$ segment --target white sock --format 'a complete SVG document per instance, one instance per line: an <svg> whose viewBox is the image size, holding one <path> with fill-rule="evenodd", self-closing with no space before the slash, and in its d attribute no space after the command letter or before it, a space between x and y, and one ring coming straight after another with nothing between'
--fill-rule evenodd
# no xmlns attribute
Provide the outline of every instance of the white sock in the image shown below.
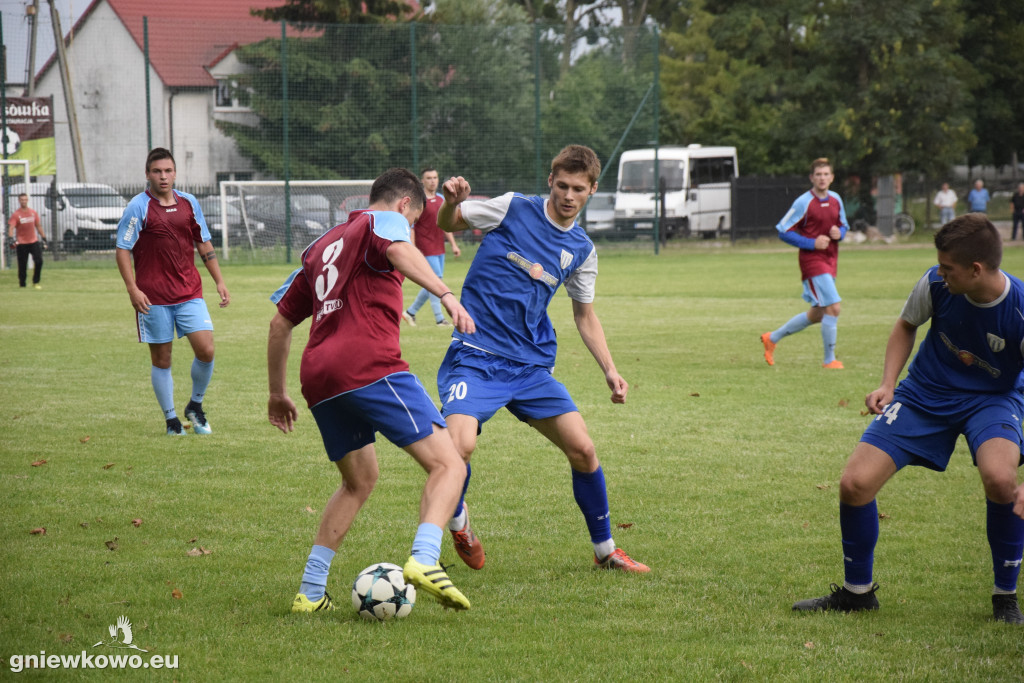
<svg viewBox="0 0 1024 683"><path fill-rule="evenodd" d="M602 542L593 544L595 555L598 559L602 560L608 557L616 548L614 541L612 538Z"/></svg>
<svg viewBox="0 0 1024 683"><path fill-rule="evenodd" d="M871 592L874 584L858 585L844 583L844 588L848 591L855 594L865 594Z"/></svg>
<svg viewBox="0 0 1024 683"><path fill-rule="evenodd" d="M465 528L465 527L468 522L468 515L465 507L463 504L461 513L458 516L454 517L449 521L448 526L449 530L454 531L459 531Z"/></svg>

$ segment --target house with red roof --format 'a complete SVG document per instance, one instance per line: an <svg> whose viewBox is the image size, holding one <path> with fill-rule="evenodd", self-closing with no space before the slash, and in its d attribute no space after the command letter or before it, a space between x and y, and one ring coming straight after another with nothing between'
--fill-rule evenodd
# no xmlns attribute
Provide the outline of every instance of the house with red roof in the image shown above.
<svg viewBox="0 0 1024 683"><path fill-rule="evenodd" d="M180 0L158 3L147 0L92 0L68 33L65 46L86 178L76 178L67 110L57 61L52 57L37 74L36 95L53 95L58 175L61 181L85 180L118 185L144 183L144 161L150 145L170 148L176 159L179 185L212 185L223 179L246 179L252 177L252 165L238 151L233 141L218 130L217 120L256 124L256 119L232 86L235 78L244 68L234 55L238 46L281 35L281 23L267 22L251 15L249 9L279 6L284 0ZM145 51L148 42L149 76L147 85Z"/></svg>

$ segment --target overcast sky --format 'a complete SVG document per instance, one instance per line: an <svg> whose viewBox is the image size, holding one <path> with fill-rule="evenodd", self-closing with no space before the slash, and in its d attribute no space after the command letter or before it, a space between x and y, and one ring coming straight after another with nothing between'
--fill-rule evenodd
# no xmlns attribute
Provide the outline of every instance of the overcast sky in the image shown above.
<svg viewBox="0 0 1024 683"><path fill-rule="evenodd" d="M33 4L31 0L0 0L0 14L2 18L3 42L6 48L7 67L6 72L6 82L24 84L27 80L28 51L30 39L30 24L25 9ZM35 64L37 72L53 53L55 44L48 0L40 0ZM66 35L88 6L91 0L53 0L59 13L61 26Z"/></svg>

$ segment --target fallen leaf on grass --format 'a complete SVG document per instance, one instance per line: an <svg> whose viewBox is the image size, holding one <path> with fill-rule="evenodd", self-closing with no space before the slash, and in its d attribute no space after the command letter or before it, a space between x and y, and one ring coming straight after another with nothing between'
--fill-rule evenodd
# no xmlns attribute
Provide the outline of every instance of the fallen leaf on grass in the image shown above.
<svg viewBox="0 0 1024 683"><path fill-rule="evenodd" d="M143 522L141 518L136 518L132 520L132 525L137 528L141 526Z"/></svg>
<svg viewBox="0 0 1024 683"><path fill-rule="evenodd" d="M807 649L813 649L815 648L815 644L811 641L807 641L806 643L805 641L804 647Z"/></svg>
<svg viewBox="0 0 1024 683"><path fill-rule="evenodd" d="M171 594L172 598L177 599L179 600L183 598L183 594L181 590L176 588L171 592Z"/></svg>
<svg viewBox="0 0 1024 683"><path fill-rule="evenodd" d="M107 470L113 467L116 464L111 462L106 464L102 467L105 470Z"/></svg>
<svg viewBox="0 0 1024 683"><path fill-rule="evenodd" d="M867 416L871 413L869 411L865 410L861 410L859 411L861 416Z"/></svg>
<svg viewBox="0 0 1024 683"><path fill-rule="evenodd" d="M118 537L115 537L113 540L105 541L105 545L109 550L114 551L119 547L118 542Z"/></svg>
<svg viewBox="0 0 1024 683"><path fill-rule="evenodd" d="M87 522L82 522L81 524L80 522L80 527L84 528L88 528L89 527L89 523Z"/></svg>
<svg viewBox="0 0 1024 683"><path fill-rule="evenodd" d="M187 543L192 544L196 542L197 541L197 537L194 537L187 542Z"/></svg>
<svg viewBox="0 0 1024 683"><path fill-rule="evenodd" d="M618 523L617 522L616 527L620 529L627 529L631 528L634 524L635 523Z"/></svg>
<svg viewBox="0 0 1024 683"><path fill-rule="evenodd" d="M29 531L29 534L34 535L45 535L47 531L45 527L39 527L33 529Z"/></svg>
<svg viewBox="0 0 1024 683"><path fill-rule="evenodd" d="M316 512L312 507L307 505L305 508L305 511L311 514L316 514Z"/></svg>
<svg viewBox="0 0 1024 683"><path fill-rule="evenodd" d="M90 439L91 437L87 435L80 438L79 441L82 443L87 443Z"/></svg>
<svg viewBox="0 0 1024 683"><path fill-rule="evenodd" d="M45 459L41 459L31 463L31 466L35 467L39 467L43 465L47 464L48 461Z"/></svg>
<svg viewBox="0 0 1024 683"><path fill-rule="evenodd" d="M187 555L193 557L197 557L212 554L212 552L204 547L200 546L199 547L195 547L187 551Z"/></svg>
<svg viewBox="0 0 1024 683"><path fill-rule="evenodd" d="M689 395L692 397L700 397L700 393L698 392L694 392Z"/></svg>
<svg viewBox="0 0 1024 683"><path fill-rule="evenodd" d="M810 526L809 522L807 522L805 521L802 526L802 528L806 529Z"/></svg>
<svg viewBox="0 0 1024 683"><path fill-rule="evenodd" d="M820 490L826 490L830 489L830 484L818 484L820 485L816 485L816 488Z"/></svg>
<svg viewBox="0 0 1024 683"><path fill-rule="evenodd" d="M889 519L889 515L885 513L879 513L878 516L880 520Z"/></svg>
<svg viewBox="0 0 1024 683"><path fill-rule="evenodd" d="M72 642L74 638L73 635L66 633L59 634L59 639L61 642L68 643Z"/></svg>
<svg viewBox="0 0 1024 683"><path fill-rule="evenodd" d="M840 407L847 407L849 404L849 400L844 398L839 400L838 405Z"/></svg>

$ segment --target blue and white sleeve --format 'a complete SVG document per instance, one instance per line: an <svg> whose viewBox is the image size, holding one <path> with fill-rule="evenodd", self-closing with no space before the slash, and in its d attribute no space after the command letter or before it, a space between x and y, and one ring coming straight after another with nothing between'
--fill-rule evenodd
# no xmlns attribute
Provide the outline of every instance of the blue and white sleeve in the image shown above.
<svg viewBox="0 0 1024 683"><path fill-rule="evenodd" d="M465 201L460 205L463 219L468 223L470 227L485 232L492 230L500 225L508 212L509 205L516 193L510 192L503 195L484 201Z"/></svg>
<svg viewBox="0 0 1024 683"><path fill-rule="evenodd" d="M920 279L911 292L900 314L900 318L910 324L919 327L931 318L933 310L931 296L930 280L933 270L929 269Z"/></svg>
<svg viewBox="0 0 1024 683"><path fill-rule="evenodd" d="M206 221L198 201L194 195L183 192L178 193L189 202L192 208L195 220L200 228L202 242L206 242L211 240L211 235Z"/></svg>
<svg viewBox="0 0 1024 683"><path fill-rule="evenodd" d="M811 192L803 194L796 199L788 212L776 226L780 239L785 242L800 249L814 250L815 246L814 239L802 235L792 229L806 214L810 200Z"/></svg>
<svg viewBox="0 0 1024 683"><path fill-rule="evenodd" d="M383 239L393 242L400 241L411 242L411 227L407 219L400 213L393 211L372 211L373 221L373 233Z"/></svg>
<svg viewBox="0 0 1024 683"><path fill-rule="evenodd" d="M121 216L117 229L116 247L125 250L132 250L139 237L140 232L143 228L144 220L148 211L149 196L145 193L140 193L131 200Z"/></svg>

